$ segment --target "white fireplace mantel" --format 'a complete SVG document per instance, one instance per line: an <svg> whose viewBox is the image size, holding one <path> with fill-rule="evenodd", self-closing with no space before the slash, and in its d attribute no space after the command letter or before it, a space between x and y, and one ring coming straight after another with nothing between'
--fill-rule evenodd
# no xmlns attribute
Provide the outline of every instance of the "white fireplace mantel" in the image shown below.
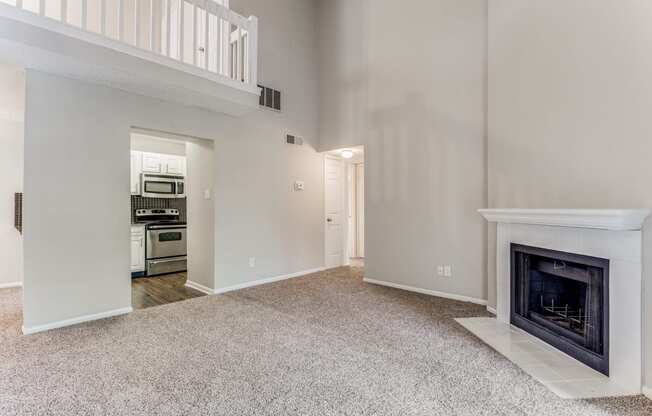
<svg viewBox="0 0 652 416"><path fill-rule="evenodd" d="M618 231L633 231L641 229L645 220L650 215L650 210L646 209L481 209L477 211L490 222L540 225L585 228L602 229Z"/></svg>
<svg viewBox="0 0 652 416"><path fill-rule="evenodd" d="M609 380L632 394L639 394L642 387L642 297L642 225L651 212L647 209L480 209L480 213L490 222L498 223L496 230L496 314L498 322L509 325L511 304L511 244L518 244L601 258L609 260Z"/></svg>

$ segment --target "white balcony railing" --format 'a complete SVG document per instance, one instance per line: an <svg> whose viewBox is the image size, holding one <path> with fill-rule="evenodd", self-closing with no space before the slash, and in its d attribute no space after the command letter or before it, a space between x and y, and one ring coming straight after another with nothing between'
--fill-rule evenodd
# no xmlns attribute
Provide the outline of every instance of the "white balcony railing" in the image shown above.
<svg viewBox="0 0 652 416"><path fill-rule="evenodd" d="M257 87L257 53L258 23L256 17L244 18L221 4L223 0L0 0L4 3L75 28L124 44L200 69L212 78L217 75L232 85L240 85L251 92Z"/></svg>

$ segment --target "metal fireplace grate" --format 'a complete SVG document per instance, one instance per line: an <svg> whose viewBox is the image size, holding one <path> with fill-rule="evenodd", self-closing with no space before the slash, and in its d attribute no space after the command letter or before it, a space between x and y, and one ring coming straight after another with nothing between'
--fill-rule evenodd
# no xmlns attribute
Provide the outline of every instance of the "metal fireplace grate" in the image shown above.
<svg viewBox="0 0 652 416"><path fill-rule="evenodd" d="M545 304L543 295L540 296L541 304L541 308L546 314L542 317L547 320L577 333L578 335L585 336L591 332L592 326L590 316L581 308L576 309L567 304L563 306L555 305L555 300L551 299L551 304Z"/></svg>

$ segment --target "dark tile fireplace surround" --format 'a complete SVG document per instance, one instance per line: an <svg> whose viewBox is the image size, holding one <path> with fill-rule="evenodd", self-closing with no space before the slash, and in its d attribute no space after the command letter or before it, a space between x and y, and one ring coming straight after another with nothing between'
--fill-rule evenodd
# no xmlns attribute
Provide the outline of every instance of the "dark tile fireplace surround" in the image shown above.
<svg viewBox="0 0 652 416"><path fill-rule="evenodd" d="M515 244L511 244L511 308L510 319L512 324L541 339L592 368L608 376L609 368L609 261L605 259Z"/></svg>

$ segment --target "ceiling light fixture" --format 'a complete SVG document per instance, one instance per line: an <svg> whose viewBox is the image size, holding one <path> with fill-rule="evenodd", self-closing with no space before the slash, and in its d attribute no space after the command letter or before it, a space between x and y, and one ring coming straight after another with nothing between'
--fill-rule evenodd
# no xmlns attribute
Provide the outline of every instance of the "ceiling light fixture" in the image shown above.
<svg viewBox="0 0 652 416"><path fill-rule="evenodd" d="M346 159L350 159L354 156L354 152L353 151L349 149L346 149L341 151L341 156Z"/></svg>

